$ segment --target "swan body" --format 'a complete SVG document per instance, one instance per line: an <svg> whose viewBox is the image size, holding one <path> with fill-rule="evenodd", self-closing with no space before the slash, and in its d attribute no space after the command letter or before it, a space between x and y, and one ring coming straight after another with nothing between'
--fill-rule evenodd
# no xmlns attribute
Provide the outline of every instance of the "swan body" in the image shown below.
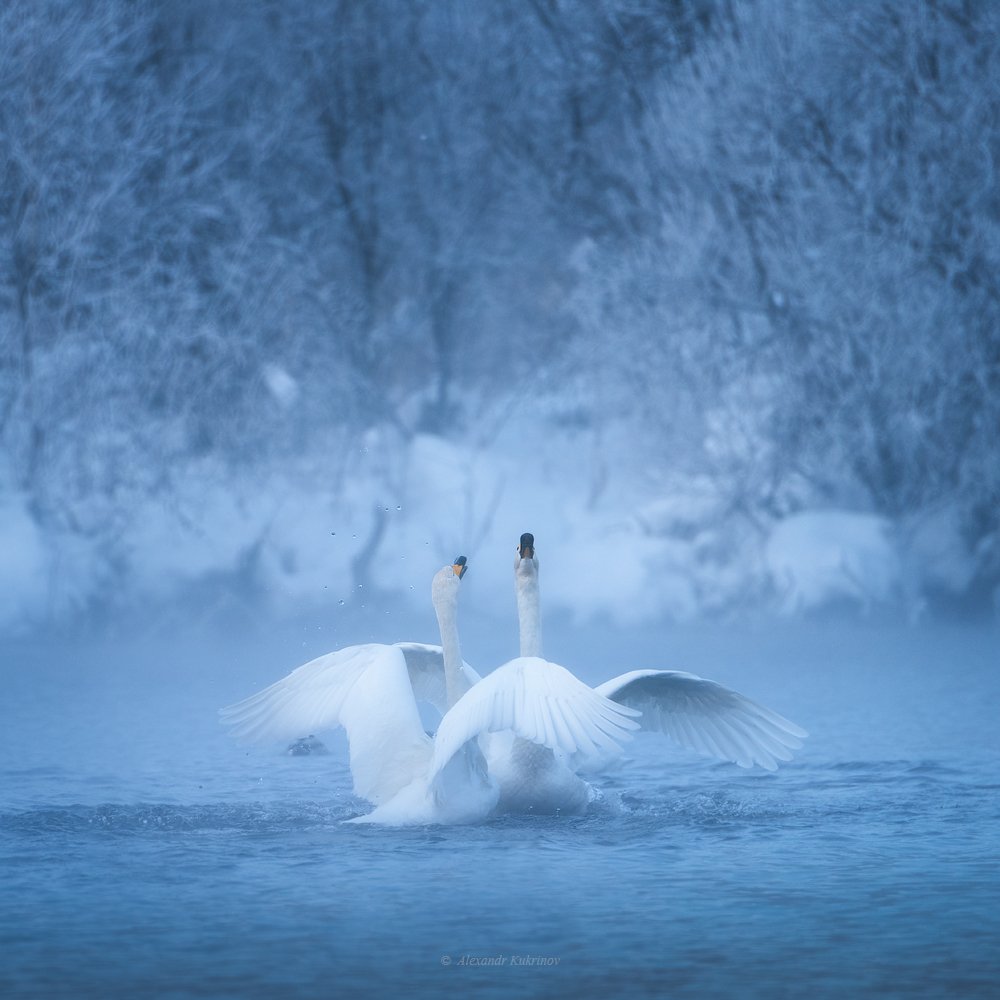
<svg viewBox="0 0 1000 1000"><path fill-rule="evenodd" d="M471 687L445 715L434 738L430 765L390 801L352 822L398 825L437 822L470 822L482 820L501 808L504 769L519 762L515 752L503 752L519 745L545 751L560 769L550 772L531 769L517 779L526 783L525 794L533 804L546 793L554 798L544 801L552 812L560 803L581 808L587 804L589 786L577 779L561 761L572 754L621 753L621 742L631 738L636 710L614 703L578 680L566 668L534 657L521 657L506 663ZM571 800L564 781L564 773L574 779ZM485 757L480 751L480 740L490 736Z"/></svg>

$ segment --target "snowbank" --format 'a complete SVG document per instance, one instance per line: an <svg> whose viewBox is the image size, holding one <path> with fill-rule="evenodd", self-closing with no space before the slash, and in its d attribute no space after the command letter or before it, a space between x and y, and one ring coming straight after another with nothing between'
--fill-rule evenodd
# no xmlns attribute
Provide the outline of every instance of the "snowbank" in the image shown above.
<svg viewBox="0 0 1000 1000"><path fill-rule="evenodd" d="M42 535L23 503L9 496L0 507L0 629L7 630L100 603L139 605L169 600L213 576L218 587L270 605L272 614L388 599L386 593L426 609L428 583L435 569L461 553L469 557L471 570L463 601L478 609L505 615L513 610L512 565L520 532L536 534L546 612L566 611L579 621L605 616L620 625L765 608L791 615L845 602L864 611L891 604L918 609L921 587L961 591L974 576L975 561L963 547L955 520L944 511L901 527L870 514L838 510L805 510L763 527L730 515L708 478L675 476L665 488L601 467L608 453L568 434L523 454L517 433L486 448L421 435L401 444L374 432L359 440L341 475L236 479L221 466L198 464L177 472L169 500L148 500L136 509L113 545L89 546L82 537Z"/></svg>

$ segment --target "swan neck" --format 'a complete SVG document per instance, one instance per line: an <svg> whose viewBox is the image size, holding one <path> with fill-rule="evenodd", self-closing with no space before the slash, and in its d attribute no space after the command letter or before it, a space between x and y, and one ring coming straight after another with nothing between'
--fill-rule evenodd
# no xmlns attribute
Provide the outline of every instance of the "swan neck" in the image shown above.
<svg viewBox="0 0 1000 1000"><path fill-rule="evenodd" d="M516 576L516 588L520 636L520 656L525 657L538 657L542 655L541 646L540 600L537 573L530 576Z"/></svg>
<svg viewBox="0 0 1000 1000"><path fill-rule="evenodd" d="M457 609L454 603L442 602L435 605L440 632L448 705L452 708L470 686L462 670L463 663L458 634L457 621Z"/></svg>

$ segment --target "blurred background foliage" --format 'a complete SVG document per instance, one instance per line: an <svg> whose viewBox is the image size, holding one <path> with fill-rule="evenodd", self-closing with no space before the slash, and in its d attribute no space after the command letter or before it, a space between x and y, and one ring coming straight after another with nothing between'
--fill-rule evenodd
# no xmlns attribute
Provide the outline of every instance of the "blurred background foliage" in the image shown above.
<svg viewBox="0 0 1000 1000"><path fill-rule="evenodd" d="M604 0L590 4L555 0L265 0L252 4L190 0L15 0L0 6L0 497L7 497L8 538L29 523L46 555L21 561L57 579L75 557L86 580L55 603L75 608L106 600L135 568L129 533L152 502L196 522L200 511L181 499L192 478L246 495L274 478L337 497L352 477L390 480L415 441L431 434L483 454L501 448L506 427L527 451L563 446L589 456L578 488L592 506L624 477L651 503L695 482L713 498L702 519L766 537L775 525L800 511L835 508L881 517L900 538L961 567L923 574L968 604L990 603L1000 574L1000 5L972 0ZM220 565L248 573L265 531L256 521ZM350 555L355 578L383 541L382 520L375 517ZM641 531L662 538L696 528L644 515ZM381 441L378 467L357 464L372 433Z"/></svg>

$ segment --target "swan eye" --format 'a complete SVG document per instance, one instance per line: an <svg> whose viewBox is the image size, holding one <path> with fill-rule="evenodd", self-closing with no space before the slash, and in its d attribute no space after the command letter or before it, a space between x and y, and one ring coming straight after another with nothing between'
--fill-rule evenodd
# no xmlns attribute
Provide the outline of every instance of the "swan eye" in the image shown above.
<svg viewBox="0 0 1000 1000"><path fill-rule="evenodd" d="M455 559L452 567L455 574L460 580L463 578L467 569L467 558L464 556L460 556Z"/></svg>

